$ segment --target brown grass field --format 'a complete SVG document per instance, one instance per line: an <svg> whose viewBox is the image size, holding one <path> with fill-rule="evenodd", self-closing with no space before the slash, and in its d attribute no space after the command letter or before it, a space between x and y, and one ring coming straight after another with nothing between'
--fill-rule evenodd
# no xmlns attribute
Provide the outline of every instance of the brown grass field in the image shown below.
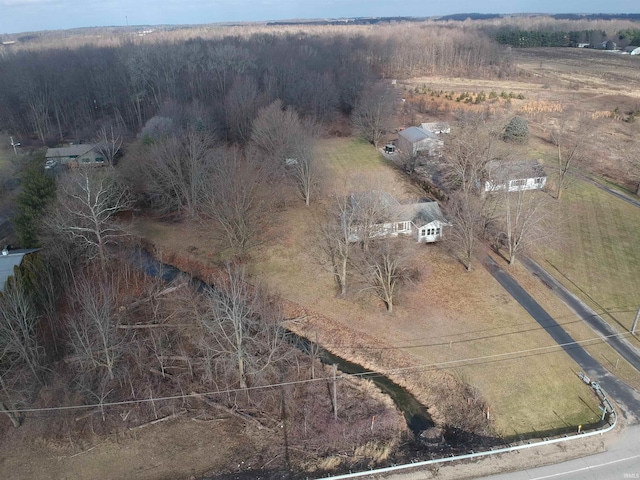
<svg viewBox="0 0 640 480"><path fill-rule="evenodd" d="M388 315L381 304L364 293L355 293L347 299L338 298L331 274L323 267L318 228L324 206L318 201L308 209L300 202L294 202L273 219L280 233L253 253L253 276L285 300L294 304L305 314L305 321L292 327L313 338L317 334L321 344L341 355L381 371L391 371L390 376L413 391L429 408L435 419L446 422L456 417L452 410L467 402L462 383L474 388L490 407L495 433L508 436L546 430L592 421L597 413L597 402L590 390L577 377L578 368L524 310L508 296L484 269L478 268L467 274L458 263L437 246L414 245L416 264L421 265L422 278L401 293L396 313ZM383 186L401 198L410 198L419 193L369 145L350 139L330 139L320 145L321 157L333 179L341 179L333 186L339 191L357 184L363 172L377 175ZM174 227L146 225L145 231L161 250L173 251L206 262L206 235L189 234L177 236ZM403 374L394 370L408 367Z"/></svg>
<svg viewBox="0 0 640 480"><path fill-rule="evenodd" d="M589 422L598 415L596 398L577 377L578 368L526 312L508 296L486 271L478 266L470 273L465 273L459 263L438 246L415 245L415 260L423 274L419 280L401 292L395 314L388 315L381 304L364 293L354 292L347 300L336 297L336 289L319 249L318 227L323 220L325 202L314 198L309 209L293 196L287 199L287 209L274 213L273 228L253 254L253 278L281 296L293 318L290 327L315 339L316 334L323 345L345 357L384 372L414 392L429 408L435 420L443 422L459 420L455 413L469 404L490 406L493 431L506 437ZM583 124L599 133L584 139L595 154L584 165L628 189L616 160L615 145L628 139L634 127L607 116L616 108L633 108L638 98L640 78L637 60L594 51L536 49L512 52L523 75L518 79L488 80L431 77L411 80L406 86L427 85L449 91L509 91L526 96L523 100L496 101L496 113L520 114L529 119L533 134L529 148L531 155L548 160L552 155L548 142L548 123L568 118L577 129ZM569 278L585 280L578 286L606 307L638 302L633 290L638 250L632 251L628 269L624 264L637 232L636 226L625 221L634 214L585 185L575 184L562 200L574 213L566 230L578 245L606 252L609 245L631 237L631 243L614 247L615 264L609 269L607 254L596 257L608 285L602 290L598 275L585 275L586 260L577 247L570 252L559 249L536 254L555 262ZM348 138L323 140L318 155L325 167L323 179L325 193L343 194L373 181L403 200L423 195L370 146ZM517 264L509 270L527 290L564 328L607 368L636 388L640 388L640 374L608 347L549 290ZM165 224L140 217L133 225L139 234L152 240L168 260L179 257L195 266L214 267L224 256L211 241L212 225ZM102 459L99 447L95 450L72 461L108 461L129 445L125 438ZM603 236L592 236L587 233L611 214L616 224ZM440 105L438 119L452 119L458 105ZM135 474L136 478L155 478L153 469ZM608 309L623 326L629 321L624 317ZM167 435L182 427L180 423L168 426ZM160 466L167 459L157 460L158 471L172 472ZM619 271L625 285L610 276ZM140 455L164 454L144 451Z"/></svg>

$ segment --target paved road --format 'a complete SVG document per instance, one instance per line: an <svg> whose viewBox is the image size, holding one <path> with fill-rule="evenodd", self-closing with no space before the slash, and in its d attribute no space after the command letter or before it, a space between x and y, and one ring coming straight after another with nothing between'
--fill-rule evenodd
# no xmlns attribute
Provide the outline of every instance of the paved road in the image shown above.
<svg viewBox="0 0 640 480"><path fill-rule="evenodd" d="M640 207L640 201L622 193L603 184L585 175L577 173L573 173L573 175L589 183L590 183L604 191L611 194L624 201L637 207Z"/></svg>
<svg viewBox="0 0 640 480"><path fill-rule="evenodd" d="M640 414L640 393L629 386L610 373L581 346L575 343L574 339L520 286L514 278L501 268L491 257L487 256L483 264L491 274L503 287L549 334L583 370L591 379L597 381L618 405L620 414L630 423L638 423Z"/></svg>
<svg viewBox="0 0 640 480"><path fill-rule="evenodd" d="M607 480L640 479L640 425L635 425L625 429L622 434L609 448L606 452L558 464L483 478L486 480L541 480L546 479L569 480Z"/></svg>
<svg viewBox="0 0 640 480"><path fill-rule="evenodd" d="M522 258L521 262L533 275L537 277L546 285L584 321L635 368L640 371L640 354L637 349L626 340L620 336L618 331L613 328L596 313L561 284L537 263L528 258Z"/></svg>

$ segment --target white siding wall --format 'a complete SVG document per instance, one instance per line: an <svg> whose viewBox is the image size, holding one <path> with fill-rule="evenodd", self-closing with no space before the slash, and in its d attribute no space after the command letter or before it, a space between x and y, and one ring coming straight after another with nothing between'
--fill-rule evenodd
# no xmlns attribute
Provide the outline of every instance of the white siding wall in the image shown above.
<svg viewBox="0 0 640 480"><path fill-rule="evenodd" d="M434 221L420 227L417 232L417 238L418 242L431 243L435 242L443 238L443 223L437 220Z"/></svg>
<svg viewBox="0 0 640 480"><path fill-rule="evenodd" d="M536 177L538 178L518 179L509 181L508 188L509 192L519 191L541 189L545 187L547 178L545 177ZM507 184L495 184L490 181L486 181L484 190L487 192L503 191L507 188Z"/></svg>

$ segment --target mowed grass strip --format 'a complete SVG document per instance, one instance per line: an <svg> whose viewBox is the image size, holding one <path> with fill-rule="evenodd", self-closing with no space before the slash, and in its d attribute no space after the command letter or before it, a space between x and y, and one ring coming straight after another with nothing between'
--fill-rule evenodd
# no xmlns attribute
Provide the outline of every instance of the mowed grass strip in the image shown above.
<svg viewBox="0 0 640 480"><path fill-rule="evenodd" d="M563 196L561 206L563 211L562 226L565 237L562 247L543 249L535 256L546 269L590 306L620 332L629 332L640 303L640 284L638 274L640 270L640 209L623 201L587 182L576 180ZM635 345L640 347L640 342L633 339Z"/></svg>
<svg viewBox="0 0 640 480"><path fill-rule="evenodd" d="M422 273L421 279L401 293L395 315L387 315L383 306L365 293L354 292L349 299L338 298L331 273L321 265L322 256L319 231L324 205L317 203L308 208L299 203L273 219L282 234L255 252L253 274L285 298L342 325L346 338L375 338L376 348L354 344L335 337L323 337L322 326L318 325L320 342L338 352L348 350L351 356L382 368L420 366L417 375L436 369L446 371L479 390L490 406L496 432L507 436L536 431L544 431L592 421L597 411L597 402L590 389L577 378L579 367L555 343L551 338L502 288L479 264L471 273L465 273L461 266L437 245L415 245L415 261ZM345 180L360 178L363 172L374 173L388 189L399 196L417 197L420 191L411 185L369 145L348 138L323 141L321 160L333 177L332 184L349 190ZM428 392L417 394L426 402L430 401ZM464 359L468 362L445 364Z"/></svg>

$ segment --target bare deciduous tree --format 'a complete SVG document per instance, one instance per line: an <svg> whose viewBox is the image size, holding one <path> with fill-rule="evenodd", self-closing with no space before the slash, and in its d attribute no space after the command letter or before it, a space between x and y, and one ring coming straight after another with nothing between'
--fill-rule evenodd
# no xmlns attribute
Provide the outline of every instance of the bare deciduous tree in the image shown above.
<svg viewBox="0 0 640 480"><path fill-rule="evenodd" d="M329 267L333 275L341 295L345 296L347 292L348 274L348 269L351 253L352 243L352 233L354 226L354 209L350 207L349 196L335 195L333 199L327 215L327 221L322 230L322 236L321 243L322 249L329 262Z"/></svg>
<svg viewBox="0 0 640 480"><path fill-rule="evenodd" d="M485 227L492 215L491 206L483 195L484 178L488 162L501 155L498 139L502 126L497 123L487 122L483 114L466 113L459 117L455 133L446 138L444 161L442 166L444 181L451 193L445 208L451 224L450 234L447 240L453 250L458 253L465 268L470 272L476 243L485 233Z"/></svg>
<svg viewBox="0 0 640 480"><path fill-rule="evenodd" d="M0 297L0 365L4 374L19 370L27 371L33 381L42 384L42 375L44 371L45 354L44 349L38 337L37 328L39 317L33 301L25 290L23 283L14 279L6 285L4 293Z"/></svg>
<svg viewBox="0 0 640 480"><path fill-rule="evenodd" d="M569 170L579 155L582 143L577 136L570 134L565 123L550 131L551 142L556 146L556 152L557 168L555 177L556 183L556 199L561 199L562 192L567 188L570 182Z"/></svg>
<svg viewBox="0 0 640 480"><path fill-rule="evenodd" d="M411 256L407 246L406 239L386 239L375 242L367 253L361 252L359 261L362 274L368 288L380 299L384 302L389 313L393 313L394 303L399 286L410 279L413 274L410 264Z"/></svg>
<svg viewBox="0 0 640 480"><path fill-rule="evenodd" d="M43 376L45 372L45 351L39 337L38 327L39 317L37 310L23 283L14 277L6 284L4 293L0 297L0 411L5 411L16 428L20 425L19 418L10 410L15 409L17 402L27 399L36 387L43 386Z"/></svg>
<svg viewBox="0 0 640 480"><path fill-rule="evenodd" d="M284 108L281 100L276 100L269 105L259 110L258 114L254 121L252 126L251 141L252 145L272 162L276 168L283 169L287 158L294 158L292 150L293 142L301 127L299 118L296 112L290 108Z"/></svg>
<svg viewBox="0 0 640 480"><path fill-rule="evenodd" d="M190 132L182 137L171 136L157 142L152 146L145 158L137 165L140 177L143 179L145 192L152 206L161 212L165 213L177 211L184 212L193 219L196 215L209 188L209 180L212 168L213 159L211 155L211 140L207 135L200 132Z"/></svg>
<svg viewBox="0 0 640 480"><path fill-rule="evenodd" d="M264 96L260 94L257 83L253 77L240 76L236 78L225 99L224 106L229 138L233 141L244 144L249 141L251 134L252 122L257 113L258 109L264 104Z"/></svg>
<svg viewBox="0 0 640 480"><path fill-rule="evenodd" d="M102 126L98 132L97 136L94 141L97 149L103 156L106 162L109 166L113 166L115 158L121 148L123 139L121 135L117 133L113 126L105 127L107 126Z"/></svg>
<svg viewBox="0 0 640 480"><path fill-rule="evenodd" d="M268 106L260 110L253 124L251 139L252 148L259 152L271 164L271 168L276 172L289 173L296 182L300 194L307 205L309 205L312 192L316 182L317 167L315 163L315 140L318 135L318 125L309 120L303 122L292 108L283 109L281 100L277 100Z"/></svg>
<svg viewBox="0 0 640 480"><path fill-rule="evenodd" d="M443 170L444 179L449 189L467 192L477 192L483 177L486 163L500 155L497 139L500 131L500 125L492 122L487 122L483 114L467 113L459 117L454 134L446 136Z"/></svg>
<svg viewBox="0 0 640 480"><path fill-rule="evenodd" d="M126 351L126 342L122 335L117 328L118 322L114 315L116 304L114 287L106 276L99 275L95 277L82 276L76 279L73 287L71 296L74 305L73 314L68 316L69 336L73 353L72 360L78 364L79 371L87 373L96 372L98 377L107 377L109 381L115 379L118 363Z"/></svg>
<svg viewBox="0 0 640 480"><path fill-rule="evenodd" d="M221 282L217 287L206 292L205 310L200 314L200 321L205 333L201 338L200 344L209 360L217 363L223 372L233 372L231 383L245 389L252 384L260 383L260 375L270 369L275 369L275 364L287 354L284 342L283 330L279 326L281 316L270 307L259 289L251 289L246 282L246 273L242 267L227 265L225 281Z"/></svg>
<svg viewBox="0 0 640 480"><path fill-rule="evenodd" d="M352 122L355 129L362 138L370 142L377 148L382 135L393 128L397 93L385 85L375 85L362 92L358 100L352 113Z"/></svg>
<svg viewBox="0 0 640 480"><path fill-rule="evenodd" d="M202 209L204 215L214 220L220 228L227 246L237 254L242 255L255 245L264 231L265 224L273 203L273 196L269 191L267 181L269 177L268 167L250 155L243 157L240 151L235 149L221 150L217 151L207 197Z"/></svg>
<svg viewBox="0 0 640 480"><path fill-rule="evenodd" d="M309 206L312 193L317 183L318 171L318 167L315 161L315 140L318 135L318 127L313 121L300 122L298 131L292 141L292 149L293 157L289 162L288 168L297 184L299 192L308 207Z"/></svg>
<svg viewBox="0 0 640 480"><path fill-rule="evenodd" d="M553 217L548 194L538 191L525 191L509 192L505 190L495 197L500 203L498 210L501 214L500 225L497 232L499 238L497 244L507 248L509 259L509 264L513 265L518 255L528 247L544 241L552 235L554 229L550 223Z"/></svg>
<svg viewBox="0 0 640 480"><path fill-rule="evenodd" d="M361 242L364 251L367 251L372 240L381 234L381 229L383 224L392 220L392 208L397 202L391 195L386 192L374 189L350 194L348 208L351 210L350 215L352 219L352 238L356 239Z"/></svg>
<svg viewBox="0 0 640 480"><path fill-rule="evenodd" d="M485 200L479 196L471 192L461 191L454 191L450 196L446 205L446 211L447 219L451 225L448 231L447 240L451 245L452 250L456 252L467 271L471 271L473 258L477 243L483 235L486 218Z"/></svg>
<svg viewBox="0 0 640 480"><path fill-rule="evenodd" d="M114 220L114 215L131 207L131 202L126 188L114 180L109 171L84 169L68 173L61 181L58 190L57 200L51 215L46 221L52 231L67 235L85 249L86 256L90 259L98 257L103 267L106 262L108 246L117 242L123 235L122 229Z"/></svg>

